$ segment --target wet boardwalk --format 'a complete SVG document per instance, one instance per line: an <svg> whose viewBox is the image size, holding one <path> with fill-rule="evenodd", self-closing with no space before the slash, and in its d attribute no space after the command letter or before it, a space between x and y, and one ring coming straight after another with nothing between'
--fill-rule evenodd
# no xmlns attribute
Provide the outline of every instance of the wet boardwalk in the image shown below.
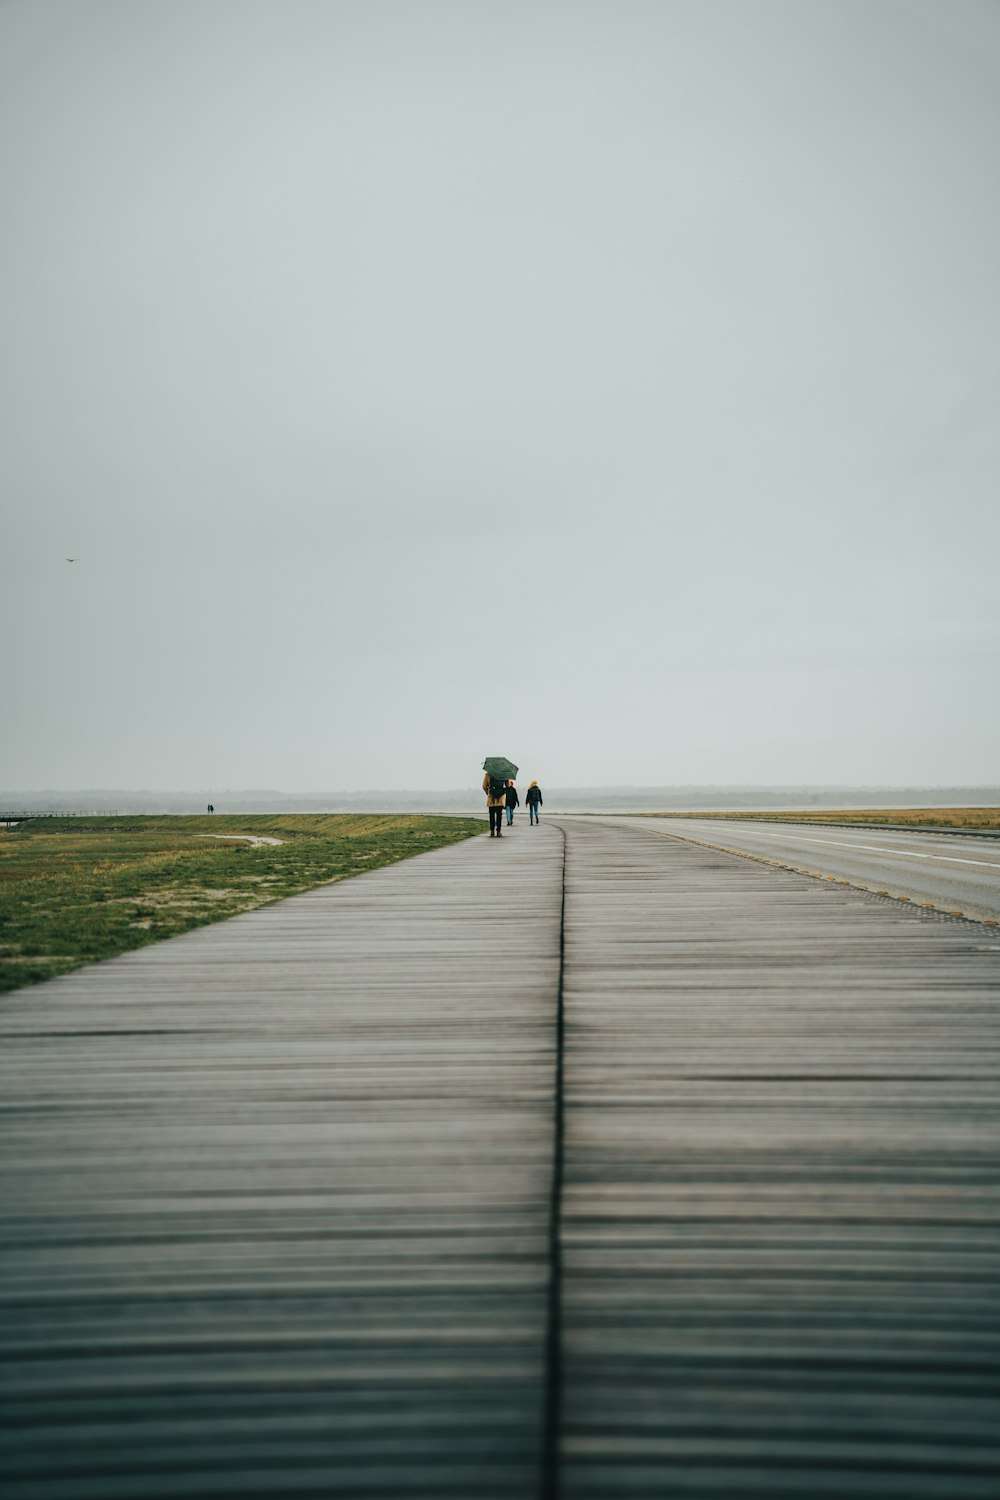
<svg viewBox="0 0 1000 1500"><path fill-rule="evenodd" d="M596 1497L863 1496L939 1500L995 1495L1000 1487L1000 942L994 929L943 918L609 820L565 820L552 823L431 853L10 997L2 1005L5 1252L2 1281L7 1493L18 1500L250 1495Z"/></svg>
<svg viewBox="0 0 1000 1500"><path fill-rule="evenodd" d="M567 1497L889 1497L944 1500L1000 1495L1000 941L994 928L914 911L903 905L646 832L591 821L570 835L567 869L565 1103L562 1278L563 1492Z"/></svg>
<svg viewBox="0 0 1000 1500"><path fill-rule="evenodd" d="M531 847L479 838L236 918L8 998L2 1014L6 1245L0 1282L8 1421L7 1497L398 1495L507 1497L532 1494L542 1442L550 1267L555 995L558 989L562 840L551 830Z"/></svg>

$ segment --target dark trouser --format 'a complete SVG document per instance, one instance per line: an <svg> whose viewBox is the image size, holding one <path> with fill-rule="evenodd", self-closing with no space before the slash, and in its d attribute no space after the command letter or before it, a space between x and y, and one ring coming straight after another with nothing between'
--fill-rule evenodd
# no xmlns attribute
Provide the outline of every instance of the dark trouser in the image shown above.
<svg viewBox="0 0 1000 1500"><path fill-rule="evenodd" d="M503 815L504 810L502 806L494 807L490 805L489 810L490 828L491 834L495 833L500 834L501 832Z"/></svg>

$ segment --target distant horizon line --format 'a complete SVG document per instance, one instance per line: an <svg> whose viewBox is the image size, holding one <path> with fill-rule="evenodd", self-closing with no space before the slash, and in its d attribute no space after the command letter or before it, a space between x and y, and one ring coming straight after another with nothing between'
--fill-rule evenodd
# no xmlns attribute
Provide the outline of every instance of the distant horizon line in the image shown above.
<svg viewBox="0 0 1000 1500"><path fill-rule="evenodd" d="M214 795L292 798L315 797L327 798L364 796L465 794L470 791L480 792L479 783L437 787L417 786L370 787L287 791L271 787L206 786L185 788L156 786L134 787L63 786L0 788L0 798L17 796L148 795L185 797ZM561 792L737 791L742 792L774 791L791 792L882 791L981 791L1000 792L1000 782L860 781L824 782L714 782L568 784L559 782L546 783Z"/></svg>

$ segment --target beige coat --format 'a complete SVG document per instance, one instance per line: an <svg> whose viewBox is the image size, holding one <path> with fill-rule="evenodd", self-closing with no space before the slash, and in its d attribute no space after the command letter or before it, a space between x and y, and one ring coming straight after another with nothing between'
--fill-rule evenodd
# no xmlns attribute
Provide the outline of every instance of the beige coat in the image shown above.
<svg viewBox="0 0 1000 1500"><path fill-rule="evenodd" d="M483 779L483 789L487 796L487 803L488 807L505 807L506 803L506 795L504 790L498 799L490 798L489 791L490 778L488 772Z"/></svg>

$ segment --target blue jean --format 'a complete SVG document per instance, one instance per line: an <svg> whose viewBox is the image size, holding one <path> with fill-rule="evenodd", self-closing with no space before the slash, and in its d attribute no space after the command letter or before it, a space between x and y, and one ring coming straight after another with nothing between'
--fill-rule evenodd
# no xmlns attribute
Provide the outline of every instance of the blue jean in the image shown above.
<svg viewBox="0 0 1000 1500"><path fill-rule="evenodd" d="M506 818L508 826L512 825L514 816L514 808L511 806L506 806Z"/></svg>
<svg viewBox="0 0 1000 1500"><path fill-rule="evenodd" d="M529 812L529 822L539 822L539 808L540 804L531 802L527 804Z"/></svg>

